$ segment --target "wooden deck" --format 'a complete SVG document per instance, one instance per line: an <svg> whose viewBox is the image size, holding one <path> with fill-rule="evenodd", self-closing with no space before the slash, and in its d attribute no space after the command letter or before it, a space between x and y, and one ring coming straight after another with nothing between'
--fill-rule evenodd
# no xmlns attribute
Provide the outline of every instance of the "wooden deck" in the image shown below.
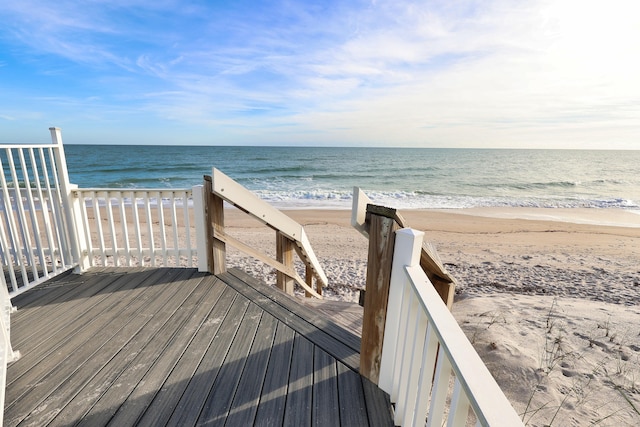
<svg viewBox="0 0 640 427"><path fill-rule="evenodd" d="M355 303L327 300L320 300L313 298L301 298L298 299L302 304L319 312L359 337L362 335L363 315L363 307Z"/></svg>
<svg viewBox="0 0 640 427"><path fill-rule="evenodd" d="M194 269L104 268L90 270L82 275L67 274L51 280L15 298L18 312L12 315L12 344L23 356L8 368L5 408L5 425L165 426L215 425L240 426L257 425L280 426L324 425L328 426L393 425L389 396L358 374L360 338L352 332L332 322L323 314L237 270L216 276L199 273Z"/></svg>

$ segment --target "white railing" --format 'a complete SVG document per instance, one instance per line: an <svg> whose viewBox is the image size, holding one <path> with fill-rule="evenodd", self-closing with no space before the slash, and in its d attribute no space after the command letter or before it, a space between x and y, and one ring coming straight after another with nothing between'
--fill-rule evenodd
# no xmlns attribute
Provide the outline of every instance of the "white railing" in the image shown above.
<svg viewBox="0 0 640 427"><path fill-rule="evenodd" d="M74 197L80 201L83 233L85 237L84 249L88 256L88 266L175 266L192 267L197 265L197 248L194 211L201 210L201 196L193 200L192 189L98 189L77 189L73 191Z"/></svg>
<svg viewBox="0 0 640 427"><path fill-rule="evenodd" d="M410 228L397 231L396 236L387 314L381 360L379 387L388 393L395 404L395 424L400 425L421 425L436 426L464 426L470 422L480 426L520 426L522 422L419 265L423 234Z"/></svg>
<svg viewBox="0 0 640 427"><path fill-rule="evenodd" d="M78 248L75 244L75 230L67 225L73 223L72 214L68 199L70 187L60 138L59 129L51 128L52 144L8 145L0 145L0 212L0 256L11 295L15 295L77 265Z"/></svg>
<svg viewBox="0 0 640 427"><path fill-rule="evenodd" d="M19 352L13 351L10 339L10 314L16 310L11 303L7 289L7 285L3 273L0 277L0 426L3 425L3 421L4 403L6 384L7 365L11 362L17 360L20 356Z"/></svg>
<svg viewBox="0 0 640 427"><path fill-rule="evenodd" d="M202 186L197 186L198 192L194 200L192 189L80 189L69 181L60 128L50 128L52 144L20 144L0 146L0 255L3 267L3 277L8 284L8 290L11 297L74 267L80 272L91 266L177 266L192 267L198 264L198 245L203 245L195 239L205 234L202 222ZM200 270L207 263L200 259Z"/></svg>

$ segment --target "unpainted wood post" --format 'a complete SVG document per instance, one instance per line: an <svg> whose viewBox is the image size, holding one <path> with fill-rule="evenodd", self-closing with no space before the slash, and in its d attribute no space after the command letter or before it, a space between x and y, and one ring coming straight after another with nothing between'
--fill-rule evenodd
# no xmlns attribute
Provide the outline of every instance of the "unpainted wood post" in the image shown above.
<svg viewBox="0 0 640 427"><path fill-rule="evenodd" d="M294 264L294 243L285 235L277 230L276 235L276 260L286 266L293 268ZM277 271L276 281L277 287L288 294L293 295L294 287L294 279L279 271Z"/></svg>
<svg viewBox="0 0 640 427"><path fill-rule="evenodd" d="M378 383L388 300L390 280L395 238L395 232L399 227L394 219L372 213L369 217L369 241L368 260L361 346L360 357L360 373L376 384Z"/></svg>
<svg viewBox="0 0 640 427"><path fill-rule="evenodd" d="M306 265L305 272L305 281L308 286L313 289L313 284L314 274L312 266ZM316 290L318 294L322 295L322 285L320 281L316 279L317 288ZM305 297L309 298L313 296L313 295L306 291L305 292Z"/></svg>
<svg viewBox="0 0 640 427"><path fill-rule="evenodd" d="M206 263L206 271L213 274L213 256L212 252L213 248L213 230L212 225L213 221L212 216L212 205L211 200L213 196L212 193L212 177L205 175L203 185L203 200L204 230L206 257L205 261Z"/></svg>
<svg viewBox="0 0 640 427"><path fill-rule="evenodd" d="M441 267L436 263L434 261L434 257L437 257L436 249L423 242L420 260L421 267L430 280L439 295L450 311L452 310L455 291L455 283L451 277L443 278L434 272L441 271Z"/></svg>
<svg viewBox="0 0 640 427"><path fill-rule="evenodd" d="M211 215L212 225L212 239L211 244L212 252L211 261L213 274L220 274L226 272L226 246L225 242L217 238L216 234L224 234L224 203L223 199L214 193L209 193L212 195L209 199L209 214Z"/></svg>

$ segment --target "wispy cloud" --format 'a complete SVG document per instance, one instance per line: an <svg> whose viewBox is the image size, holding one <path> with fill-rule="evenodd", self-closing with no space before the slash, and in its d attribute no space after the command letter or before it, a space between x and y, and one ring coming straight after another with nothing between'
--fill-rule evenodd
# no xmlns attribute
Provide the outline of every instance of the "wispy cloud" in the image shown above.
<svg viewBox="0 0 640 427"><path fill-rule="evenodd" d="M556 144L557 136L572 140L601 138L611 128L618 139L627 141L639 130L640 70L637 48L640 38L640 6L621 0L607 2L566 0L548 1L418 1L276 2L235 2L229 5L195 4L173 1L93 1L90 6L69 0L52 3L38 0L0 4L1 19L0 42L29 48L16 56L28 62L38 58L37 74L44 74L47 67L65 70L64 60L77 75L69 94L81 105L90 96L99 96L103 116L121 109L197 126L207 130L218 126L237 127L239 138L247 137L247 128L266 131L253 136L268 141L270 129L279 128L277 138L301 139L313 143L384 143L448 145L515 145Z"/></svg>

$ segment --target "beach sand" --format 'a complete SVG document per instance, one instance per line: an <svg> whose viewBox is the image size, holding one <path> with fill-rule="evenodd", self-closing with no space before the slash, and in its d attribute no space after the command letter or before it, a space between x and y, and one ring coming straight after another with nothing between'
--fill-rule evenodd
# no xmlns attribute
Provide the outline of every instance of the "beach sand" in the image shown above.
<svg viewBox="0 0 640 427"><path fill-rule="evenodd" d="M425 239L435 245L443 262L458 282L453 314L517 411L528 425L586 426L591 425L640 426L640 215L619 210L563 209L493 209L446 211L401 211L411 227L425 231ZM366 272L367 240L350 226L350 210L286 210L287 214L303 225L316 254L329 279L326 298L355 301L364 285ZM225 220L228 233L267 253L274 254L276 233L235 210L228 210ZM229 262L273 284L276 272L230 249Z"/></svg>

